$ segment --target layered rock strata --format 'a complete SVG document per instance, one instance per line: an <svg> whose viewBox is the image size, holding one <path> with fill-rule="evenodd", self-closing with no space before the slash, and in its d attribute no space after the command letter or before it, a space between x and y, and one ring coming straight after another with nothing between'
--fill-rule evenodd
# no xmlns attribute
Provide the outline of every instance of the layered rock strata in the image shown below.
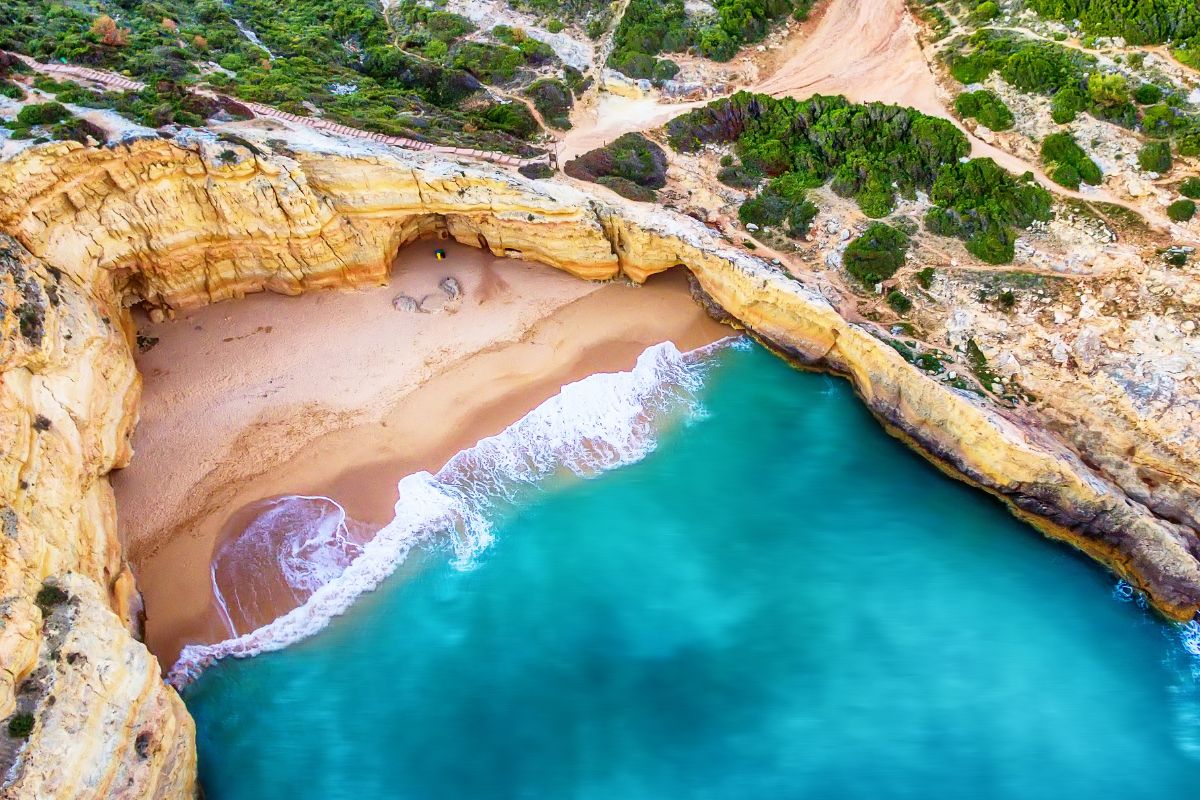
<svg viewBox="0 0 1200 800"><path fill-rule="evenodd" d="M273 142L242 145L194 135L184 140L142 139L102 149L59 142L26 151L0 166L0 442L0 610L0 709L33 718L30 737L4 751L7 794L16 797L186 797L195 792L194 729L177 695L162 683L156 662L136 640L137 594L122 560L106 473L128 462L140 383L133 361L129 304L140 301L163 313L265 290L294 294L314 288L382 283L400 246L419 238L444 236L500 254L538 261L593 281L625 276L635 281L677 266L688 268L705 299L793 361L847 375L876 416L944 468L993 493L1051 537L1067 540L1146 592L1158 610L1185 619L1200 607L1200 571L1194 530L1169 520L1191 518L1184 509L1149 508L1029 417L1018 417L973 394L955 390L915 369L870 326L846 322L820 292L782 270L734 248L693 219L643 205L598 200L569 186L382 148Z"/></svg>

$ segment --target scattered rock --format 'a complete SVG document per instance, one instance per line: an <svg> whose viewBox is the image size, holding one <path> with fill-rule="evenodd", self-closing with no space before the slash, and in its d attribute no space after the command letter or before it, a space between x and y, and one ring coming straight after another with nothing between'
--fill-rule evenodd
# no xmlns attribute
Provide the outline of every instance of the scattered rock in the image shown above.
<svg viewBox="0 0 1200 800"><path fill-rule="evenodd" d="M408 313L419 313L421 309L419 301L409 295L401 294L395 297L392 302L393 306L396 310Z"/></svg>
<svg viewBox="0 0 1200 800"><path fill-rule="evenodd" d="M456 278L451 276L442 279L437 286L452 300L458 300L462 295L462 290L461 285Z"/></svg>

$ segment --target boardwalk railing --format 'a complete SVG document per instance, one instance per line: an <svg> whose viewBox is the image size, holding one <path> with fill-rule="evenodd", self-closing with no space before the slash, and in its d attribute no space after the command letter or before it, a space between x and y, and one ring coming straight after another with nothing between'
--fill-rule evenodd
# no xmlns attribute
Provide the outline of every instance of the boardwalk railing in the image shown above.
<svg viewBox="0 0 1200 800"><path fill-rule="evenodd" d="M382 143L407 149L475 159L510 166L523 166L547 161L547 156L525 158L500 152L448 146L366 131L321 118L296 115L273 107L230 97L230 101L250 109L256 116L280 120L313 128L347 137ZM13 53L13 55L37 72L57 76L91 81L113 89L138 91L145 88L145 84L113 72L78 66L39 62L27 56Z"/></svg>

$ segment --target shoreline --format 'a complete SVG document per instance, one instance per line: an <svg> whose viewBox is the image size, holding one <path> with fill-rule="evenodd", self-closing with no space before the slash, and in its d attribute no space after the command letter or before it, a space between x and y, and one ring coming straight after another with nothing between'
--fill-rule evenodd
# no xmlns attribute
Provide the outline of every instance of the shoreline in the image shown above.
<svg viewBox="0 0 1200 800"><path fill-rule="evenodd" d="M169 668L184 643L219 641L228 635L213 601L209 571L212 555L229 518L257 500L287 494L328 496L343 506L349 517L377 530L392 519L397 480L417 471L436 471L456 453L506 428L570 383L596 373L629 370L645 348L669 339L685 351L729 336L730 329L711 320L692 298L682 271L659 276L640 288L621 284L589 284L544 266L503 259L452 243L419 242L403 250L388 286L347 293L318 293L297 298L257 296L192 312L183 319L145 326L162 341L138 359L146 377L142 422L133 440L138 452L131 469L113 475L121 532L145 602L147 647ZM397 289L444 272L456 273L465 293L458 313L409 315L390 306ZM247 387L225 378L224 368L238 363L238 379L256 374L240 362L249 357L271 367L291 344L292 331L309 339L325 333L325 340L260 385ZM382 323L408 322L418 326L402 357L381 350L378 331L367 325L345 325L347 312L383 304ZM313 374L379 359L387 368L313 382ZM293 381L304 382L315 395L281 409L276 398L295 396ZM448 260L426 264L413 254L444 246ZM194 334L221 341L216 350L188 346ZM293 606L282 601L267 616L285 613ZM170 459L176 462L161 474L155 465ZM161 490L168 481L177 489L175 497ZM222 335L251 328L245 336Z"/></svg>

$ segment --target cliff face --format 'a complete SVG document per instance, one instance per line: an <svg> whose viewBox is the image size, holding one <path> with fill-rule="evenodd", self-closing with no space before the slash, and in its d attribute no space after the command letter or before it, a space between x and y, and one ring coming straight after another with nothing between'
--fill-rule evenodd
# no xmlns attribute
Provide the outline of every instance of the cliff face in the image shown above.
<svg viewBox="0 0 1200 800"><path fill-rule="evenodd" d="M163 684L155 661L129 633L137 612L136 593L122 561L106 472L127 463L139 389L126 304L140 299L167 312L265 289L293 294L314 287L382 282L400 245L435 234L557 267L586 279L608 279L623 273L635 281L682 264L689 269L706 298L793 360L845 373L877 416L940 464L1002 498L1049 535L1068 540L1147 592L1156 606L1173 617L1190 617L1200 605L1200 567L1190 551L1195 534L1167 520L1187 517L1147 508L1034 421L1007 417L995 405L926 377L865 327L846 322L818 290L730 246L692 219L634 204L598 201L566 185L521 180L501 171L377 149L274 143L250 148L209 137L180 141L146 139L102 150L62 142L31 150L0 166L0 247L0 440L0 547L0 708L33 714L34 730L25 746L6 752L9 794L25 797L183 797L194 793L194 728L177 695Z"/></svg>

